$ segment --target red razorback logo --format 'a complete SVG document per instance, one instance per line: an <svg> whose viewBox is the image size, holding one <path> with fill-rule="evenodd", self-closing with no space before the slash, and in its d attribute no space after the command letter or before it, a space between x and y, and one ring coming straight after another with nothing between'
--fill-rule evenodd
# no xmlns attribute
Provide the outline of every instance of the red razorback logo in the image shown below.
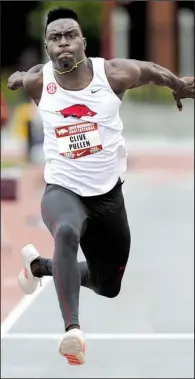
<svg viewBox="0 0 195 379"><path fill-rule="evenodd" d="M58 111L59 113L60 111L61 115L65 118L72 116L73 117L80 118L84 116L87 116L92 117L97 114L97 113L91 110L91 109L84 105L77 104L72 106L71 106Z"/></svg>

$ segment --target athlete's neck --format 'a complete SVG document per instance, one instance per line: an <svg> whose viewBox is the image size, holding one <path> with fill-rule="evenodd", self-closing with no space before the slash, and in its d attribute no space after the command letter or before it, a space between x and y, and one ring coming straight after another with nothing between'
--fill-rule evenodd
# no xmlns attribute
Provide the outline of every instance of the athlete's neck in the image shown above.
<svg viewBox="0 0 195 379"><path fill-rule="evenodd" d="M53 65L54 71L54 75L58 83L63 87L67 89L79 89L84 84L88 81L90 82L92 78L93 74L91 66L87 58L76 67L71 71L64 73L63 74L58 72L58 71L55 67L55 65ZM60 70L61 73L64 70Z"/></svg>
<svg viewBox="0 0 195 379"><path fill-rule="evenodd" d="M87 58L88 57L84 56L83 57L74 62L73 62L70 64L63 64L65 65L61 67L53 63L53 67L54 71L55 72L59 75L64 75L73 74L76 72L74 71L79 71L86 67L87 67L88 63L87 62Z"/></svg>

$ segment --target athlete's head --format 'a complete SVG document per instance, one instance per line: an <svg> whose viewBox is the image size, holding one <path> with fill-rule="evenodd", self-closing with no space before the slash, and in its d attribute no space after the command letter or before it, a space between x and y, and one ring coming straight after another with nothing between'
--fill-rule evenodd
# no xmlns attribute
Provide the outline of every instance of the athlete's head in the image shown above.
<svg viewBox="0 0 195 379"><path fill-rule="evenodd" d="M48 55L55 65L56 69L62 69L64 68L68 70L70 68L76 63L82 60L85 56L86 41L83 35L77 14L70 9L64 8L58 8L52 10L48 12L45 31L45 44Z"/></svg>

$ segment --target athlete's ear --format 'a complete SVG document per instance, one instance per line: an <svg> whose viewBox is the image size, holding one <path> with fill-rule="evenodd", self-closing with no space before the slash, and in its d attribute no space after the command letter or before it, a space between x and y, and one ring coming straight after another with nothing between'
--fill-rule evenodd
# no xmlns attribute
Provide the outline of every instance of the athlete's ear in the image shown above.
<svg viewBox="0 0 195 379"><path fill-rule="evenodd" d="M86 38L83 38L84 48L84 50L86 50L87 44Z"/></svg>
<svg viewBox="0 0 195 379"><path fill-rule="evenodd" d="M48 51L46 42L45 40L45 44L44 42L46 52L48 55Z"/></svg>

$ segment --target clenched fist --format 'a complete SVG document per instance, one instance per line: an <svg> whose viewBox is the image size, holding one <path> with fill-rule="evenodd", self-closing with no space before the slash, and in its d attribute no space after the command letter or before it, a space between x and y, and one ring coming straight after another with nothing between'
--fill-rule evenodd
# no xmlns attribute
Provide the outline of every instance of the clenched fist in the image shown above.
<svg viewBox="0 0 195 379"><path fill-rule="evenodd" d="M8 79L7 87L11 90L15 90L23 87L23 79L25 75L25 73L23 72L17 71L11 75Z"/></svg>
<svg viewBox="0 0 195 379"><path fill-rule="evenodd" d="M176 104L179 110L182 111L183 106L181 100L181 99L185 99L189 98L194 99L194 77L184 77L180 79L185 83L185 84L183 88L178 90L179 91L173 91L173 96L176 102Z"/></svg>

